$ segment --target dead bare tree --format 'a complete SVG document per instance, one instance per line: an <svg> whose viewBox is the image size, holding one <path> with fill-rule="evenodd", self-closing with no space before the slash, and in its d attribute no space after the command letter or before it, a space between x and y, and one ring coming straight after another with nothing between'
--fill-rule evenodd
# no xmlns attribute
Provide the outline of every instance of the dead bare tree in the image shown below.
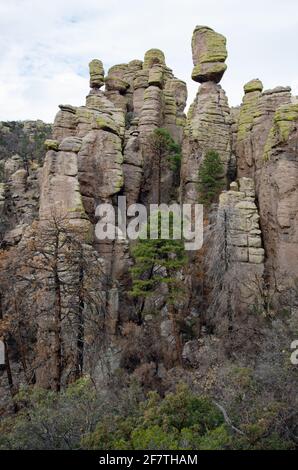
<svg viewBox="0 0 298 470"><path fill-rule="evenodd" d="M62 385L76 379L83 373L86 330L87 328L89 344L92 331L97 332L104 316L104 304L101 284L103 277L102 263L90 245L86 243L84 238L75 228L67 214L51 213L49 217L33 225L30 231L22 241L19 247L11 255L11 260L1 272L7 287L5 297L6 312L5 316L10 318L10 331L17 343L27 381L32 383L33 370L39 384L59 391ZM20 334L21 317L26 307L29 307L28 322L34 332L34 364L28 368L30 336ZM13 293L20 294L22 290L26 292L27 301L20 305Z"/></svg>

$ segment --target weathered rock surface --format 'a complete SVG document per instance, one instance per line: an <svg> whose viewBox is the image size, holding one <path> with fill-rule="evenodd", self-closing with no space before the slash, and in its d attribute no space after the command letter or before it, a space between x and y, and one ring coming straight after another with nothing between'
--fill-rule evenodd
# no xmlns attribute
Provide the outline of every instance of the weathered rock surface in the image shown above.
<svg viewBox="0 0 298 470"><path fill-rule="evenodd" d="M225 61L227 57L226 42L226 38L222 35L218 33L206 26L196 26L196 27L193 33L192 42L192 54L194 66L192 74L192 79L201 83L208 81L212 81L218 83L221 79L227 67Z"/></svg>
<svg viewBox="0 0 298 470"><path fill-rule="evenodd" d="M90 88L94 88L97 89L101 87L104 83L104 72L103 65L101 61L97 59L93 59L89 64L90 82Z"/></svg>
<svg viewBox="0 0 298 470"><path fill-rule="evenodd" d="M291 96L291 89L287 87L277 87L272 90L265 90L262 94L260 85L254 80L245 85L245 94L240 111L237 127L238 127L235 149L237 157L237 170L238 176L249 176L254 178L258 200L260 216L260 221L266 254L265 271L271 290L274 291L273 297L285 300L281 292L288 289L292 283L291 278L296 276L292 261L295 250L295 242L297 231L296 211L297 201L297 173L295 152L297 137L296 133L297 125L297 105Z"/></svg>
<svg viewBox="0 0 298 470"><path fill-rule="evenodd" d="M184 135L182 168L181 172L182 188L185 199L194 202L197 200L197 194L198 172L200 164L206 153L210 150L217 150L227 173L228 166L232 153L232 137L231 118L230 111L225 93L220 86L212 82L208 82L201 85L196 96L194 103L190 106Z"/></svg>
<svg viewBox="0 0 298 470"><path fill-rule="evenodd" d="M227 248L229 251L232 262L264 264L264 250L262 246L261 233L259 222L260 217L255 202L255 194L254 183L252 179L243 177L239 181L239 190L238 183L232 183L229 191L222 193L219 200L219 211L225 212L227 221Z"/></svg>
<svg viewBox="0 0 298 470"><path fill-rule="evenodd" d="M151 49L145 53L144 60L134 60L111 67L105 78L102 61L95 59L89 65L91 89L83 106L61 105L54 122L52 135L46 134L42 140L42 170L34 159L25 165L16 148L9 156L5 154L0 191L1 239L6 247L16 245L22 250L33 239L39 213L39 228L57 212L66 214L73 231L80 233L86 256L90 257L92 266L100 265L101 271L91 281L88 296L100 292L102 308L96 315L97 350L94 355L90 344L94 345L94 331L86 324L86 349L82 371L94 374L97 382L108 382L109 374L120 367L131 373L145 365L153 370L157 380L163 380L172 366L177 366L177 355L174 350L175 336L166 301L167 287L161 282L153 296L145 301L140 312L141 298L134 302L128 294L131 288L129 269L133 262L130 252L130 242L123 238L99 240L93 235L97 220L96 209L99 203L110 203L117 211L117 195L126 196L128 204L157 202L157 174L152 153L148 149L148 138L158 126L167 129L183 151L180 178L166 161L161 173L161 202L198 202L198 170L208 150L217 151L224 165L224 177L229 189L221 194L219 204L205 211L205 232L209 235L202 249L189 255L189 261L185 272L178 272L186 288L185 298L177 307L181 322L182 357L186 363L201 367L205 351L221 342L209 303L210 292L225 299L225 310L217 309L216 320L233 333L234 321L245 312L253 323L251 309L265 303L264 292L274 288L276 303L292 308L287 295L297 277L298 207L297 183L298 107L287 86L264 91L260 80L254 78L243 87L245 93L241 107L230 109L224 90L218 84L226 69L226 40L222 35L205 26L197 26L194 32L192 46L194 67L192 78L201 84L186 117L184 113L187 97L186 84L173 75L161 50ZM78 289L69 289L63 297L63 319L61 333L63 344L63 385L73 379L78 330L77 321ZM36 384L53 388L53 313L37 319ZM59 275L65 284L78 286L78 272L70 267L66 251L59 252ZM39 310L52 313L55 303L52 286L49 282ZM214 252L217 257L214 261L216 280L211 287L207 278L208 263ZM212 242L218 238L224 242L219 253L212 251ZM37 125L28 122L24 127L32 139ZM1 136L11 134L8 126L0 124ZM185 332L190 330L196 337L190 341Z"/></svg>
<svg viewBox="0 0 298 470"><path fill-rule="evenodd" d="M277 298L281 298L283 303L289 306L286 292L290 289L295 289L295 280L297 276L297 266L295 259L297 254L298 230L298 190L297 186L298 176L297 148L298 144L298 123L297 104L283 105L276 110L263 152L263 164L256 176L258 187L258 194L262 228L267 257L267 271Z"/></svg>

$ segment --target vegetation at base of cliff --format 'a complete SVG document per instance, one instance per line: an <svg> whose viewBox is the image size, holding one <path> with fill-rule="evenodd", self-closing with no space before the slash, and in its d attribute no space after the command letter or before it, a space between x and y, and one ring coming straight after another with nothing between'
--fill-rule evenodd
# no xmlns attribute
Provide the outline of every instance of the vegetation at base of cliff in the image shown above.
<svg viewBox="0 0 298 470"><path fill-rule="evenodd" d="M218 153L213 150L209 150L206 154L202 163L199 168L198 179L199 201L200 203L208 206L212 203L216 201L220 193L224 188L225 184L223 178L224 168Z"/></svg>
<svg viewBox="0 0 298 470"><path fill-rule="evenodd" d="M153 390L145 397L140 385L135 379L121 387L115 383L108 393L97 389L89 377L83 377L58 394L52 391L27 387L22 388L15 398L20 410L17 415L4 419L0 425L0 449L52 449L147 450L207 450L230 449L293 449L293 442L283 438L272 428L266 428L267 421L264 419L238 430L227 423L223 413L211 398L194 392L187 385L180 383L173 392L169 392L163 397Z"/></svg>

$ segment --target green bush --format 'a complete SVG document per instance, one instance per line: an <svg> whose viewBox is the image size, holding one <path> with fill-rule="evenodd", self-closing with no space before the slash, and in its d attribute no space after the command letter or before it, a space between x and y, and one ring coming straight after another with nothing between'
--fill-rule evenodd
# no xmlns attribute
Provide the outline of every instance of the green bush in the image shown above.
<svg viewBox="0 0 298 470"><path fill-rule="evenodd" d="M228 442L228 433L224 428L222 415L208 398L199 396L190 391L186 385L179 385L174 393L167 394L163 399L155 392L149 392L147 401L139 403L139 413L129 418L119 419L112 416L104 422L99 423L95 431L84 439L83 446L90 449L120 449L131 449L136 450L140 449L155 450L187 450L219 446L220 449Z"/></svg>
<svg viewBox="0 0 298 470"><path fill-rule="evenodd" d="M88 377L84 377L59 393L36 388L24 387L15 398L20 409L17 415L2 420L0 426L0 449L70 449L127 450L193 450L244 449L293 449L295 445L288 436L279 434L275 429L275 415L281 408L277 405L262 411L259 417L255 416L254 422L237 424L241 434L225 423L223 415L208 397L198 395L183 384L178 385L175 392L167 393L163 398L155 391L149 393L147 399L143 398L139 385L133 381L115 392L106 394L95 389L92 382Z"/></svg>
<svg viewBox="0 0 298 470"><path fill-rule="evenodd" d="M15 398L21 411L15 417L2 421L0 428L0 449L74 449L78 448L83 435L90 432L99 418L100 408L96 406L97 399L95 391L90 380L86 377L73 384L59 394L52 391L37 388L23 387Z"/></svg>

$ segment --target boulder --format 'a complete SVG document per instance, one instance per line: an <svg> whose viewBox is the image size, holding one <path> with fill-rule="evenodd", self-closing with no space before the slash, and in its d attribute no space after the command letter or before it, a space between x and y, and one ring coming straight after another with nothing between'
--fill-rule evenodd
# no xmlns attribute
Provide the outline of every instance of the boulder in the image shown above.
<svg viewBox="0 0 298 470"><path fill-rule="evenodd" d="M93 59L89 64L90 84L90 88L94 88L97 89L102 87L104 83L104 72L103 65L102 61L101 61L97 59Z"/></svg>
<svg viewBox="0 0 298 470"><path fill-rule="evenodd" d="M154 65L158 64L163 65L165 65L165 58L164 54L161 50L157 49L149 49L145 54L143 66L144 70L149 69Z"/></svg>
<svg viewBox="0 0 298 470"><path fill-rule="evenodd" d="M192 79L200 83L208 81L212 81L216 83L219 83L227 67L225 61L227 57L226 42L226 38L212 29L206 26L196 26L196 27L193 33L192 42L192 54L194 66L192 74Z"/></svg>

